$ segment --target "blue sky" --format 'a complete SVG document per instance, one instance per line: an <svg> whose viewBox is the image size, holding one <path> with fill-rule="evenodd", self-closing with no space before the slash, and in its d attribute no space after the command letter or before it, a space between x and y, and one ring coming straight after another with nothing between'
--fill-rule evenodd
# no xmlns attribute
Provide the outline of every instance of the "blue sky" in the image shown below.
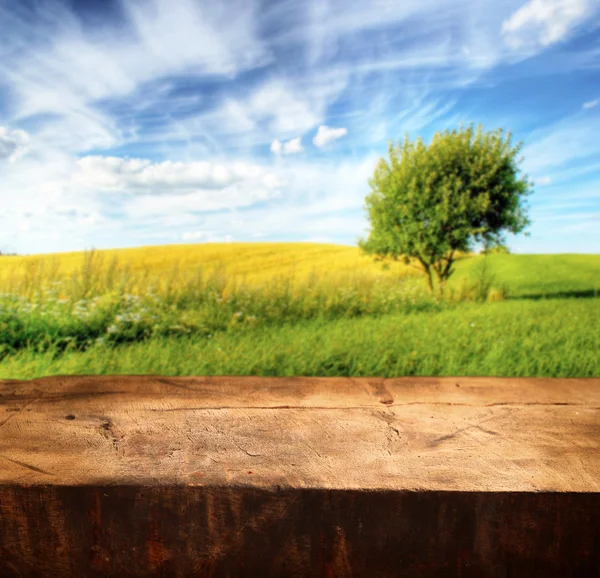
<svg viewBox="0 0 600 578"><path fill-rule="evenodd" d="M0 0L0 251L27 254L164 244L221 241L306 241L354 244L369 231L363 200L369 191L368 181L379 158L386 155L389 140L421 136L428 140L436 131L470 122L511 131L515 142L523 140L523 172L537 184L530 199L531 237L509 237L511 250L521 253L600 252L600 0L225 0L216 3L197 0Z"/></svg>

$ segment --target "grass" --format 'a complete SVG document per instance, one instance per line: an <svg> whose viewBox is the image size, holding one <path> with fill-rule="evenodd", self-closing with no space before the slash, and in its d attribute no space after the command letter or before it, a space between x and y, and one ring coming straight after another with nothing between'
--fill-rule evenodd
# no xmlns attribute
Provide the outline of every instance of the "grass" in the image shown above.
<svg viewBox="0 0 600 578"><path fill-rule="evenodd" d="M485 257L477 256L459 261L450 285L455 287L465 280L479 274L483 264L487 260L490 273L498 280L507 285L509 295L513 298L538 299L543 298L578 297L589 297L600 296L600 255L567 254L547 255L524 255L498 254Z"/></svg>
<svg viewBox="0 0 600 578"><path fill-rule="evenodd" d="M56 358L51 350L41 354L26 350L3 360L2 375L28 379L44 375L86 374L234 375L291 375L352 376L455 375L589 377L600 376L600 303L564 299L558 309L555 301L470 304L452 310L323 321L311 320L277 327L216 334L210 340L194 336L157 338L145 343L124 344L114 347L96 346L85 352L68 352ZM572 324L564 324L567 317Z"/></svg>
<svg viewBox="0 0 600 578"><path fill-rule="evenodd" d="M0 267L0 378L28 379L44 375L75 374L159 373L166 375L364 375L375 376L426 375L600 376L600 274L600 255L514 255L466 256L459 261L444 301L433 300L413 268L394 263L387 271L354 248L323 245L263 244L237 245L237 258L231 244L191 246L185 256L181 247L120 251L121 265L111 253L62 254L51 259L2 257ZM185 263L167 270L168 257ZM228 269L217 261L220 250Z"/></svg>

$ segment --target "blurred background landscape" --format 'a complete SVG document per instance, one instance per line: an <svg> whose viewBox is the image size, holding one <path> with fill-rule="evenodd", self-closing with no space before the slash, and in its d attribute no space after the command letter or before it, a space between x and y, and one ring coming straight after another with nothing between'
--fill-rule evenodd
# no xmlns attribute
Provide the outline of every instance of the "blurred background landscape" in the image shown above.
<svg viewBox="0 0 600 578"><path fill-rule="evenodd" d="M600 4L595 0L375 0L366 3L355 0L228 0L224 2L150 0L0 0L0 378L86 373L317 375L427 375L600 376L600 89ZM523 142L521 169L532 182L529 236L508 234L504 249L483 253L481 244L460 255L444 296L430 294L416 262L378 262L356 246L371 226L364 206L370 180L390 141L422 138L429 142L436 132L472 122L510 131L515 142Z"/></svg>

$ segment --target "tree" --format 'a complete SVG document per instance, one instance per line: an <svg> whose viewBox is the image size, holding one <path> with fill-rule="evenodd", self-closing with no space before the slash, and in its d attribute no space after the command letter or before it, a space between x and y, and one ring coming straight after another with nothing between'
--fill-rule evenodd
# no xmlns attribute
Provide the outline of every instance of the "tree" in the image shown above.
<svg viewBox="0 0 600 578"><path fill-rule="evenodd" d="M505 245L504 232L521 233L529 224L525 197L531 193L532 184L524 177L519 177L517 164L523 159L515 159L522 145L511 146L511 133L504 135L502 129L484 133L480 124L474 133L472 124L465 129L462 124L458 130L437 132L428 147L420 137L413 144L406 135L403 143L394 147L393 142L389 142L389 162L381 158L369 183L371 190L365 201L371 224L369 238L358 241L361 249L381 260L389 258L410 263L412 259L417 261L427 277L429 289L433 293L433 273L437 278L439 293L443 295L444 285L453 272L453 264L460 253L472 251L474 243L482 243L487 250Z"/></svg>

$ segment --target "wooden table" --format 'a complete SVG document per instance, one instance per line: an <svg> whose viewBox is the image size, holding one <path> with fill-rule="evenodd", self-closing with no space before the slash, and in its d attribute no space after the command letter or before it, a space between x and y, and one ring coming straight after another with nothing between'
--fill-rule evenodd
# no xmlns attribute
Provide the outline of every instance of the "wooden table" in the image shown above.
<svg viewBox="0 0 600 578"><path fill-rule="evenodd" d="M536 577L600 576L600 379L411 378L407 379L109 376L67 376L26 381L0 380L0 577L169 576L387 576Z"/></svg>

